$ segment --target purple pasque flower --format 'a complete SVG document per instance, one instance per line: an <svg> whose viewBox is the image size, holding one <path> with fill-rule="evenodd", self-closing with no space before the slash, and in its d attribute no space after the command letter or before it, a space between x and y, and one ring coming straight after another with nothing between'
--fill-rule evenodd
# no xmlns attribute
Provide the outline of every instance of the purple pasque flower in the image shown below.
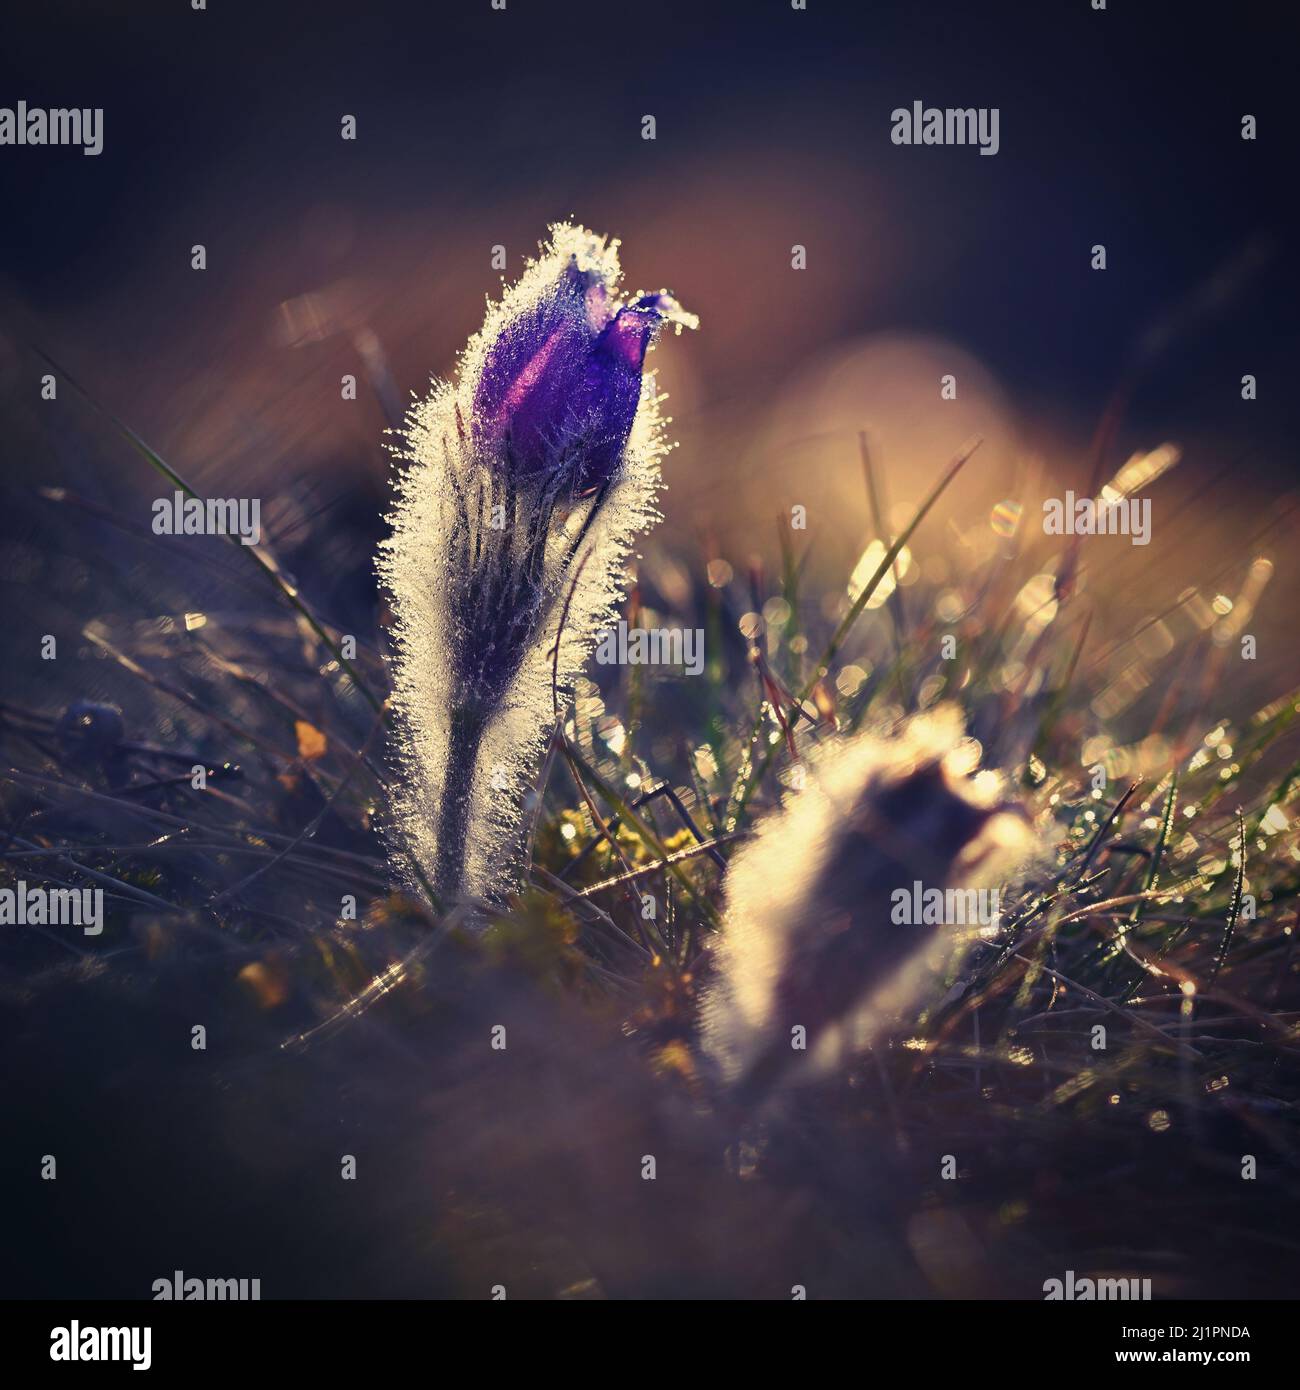
<svg viewBox="0 0 1300 1390"><path fill-rule="evenodd" d="M694 327L694 321L667 292L645 295L620 308L613 308L608 287L598 271L581 269L572 255L550 291L501 328L485 357L473 399L473 427L477 442L519 483L542 481L567 487L572 496L582 496L607 484L617 475L641 399L643 365L647 349L665 322Z"/></svg>
<svg viewBox="0 0 1300 1390"><path fill-rule="evenodd" d="M641 388L645 355L662 325L696 326L667 292L619 298L618 243L568 223L552 226L550 242L494 304L461 355L455 381L438 382L410 409L397 453L404 461L390 535L382 544L378 567L393 613L393 701L399 738L390 831L409 885L447 906L461 899L497 899L519 884L525 846L524 805L558 717L597 639L619 610L637 537L656 522L661 459L669 448L658 392Z"/></svg>

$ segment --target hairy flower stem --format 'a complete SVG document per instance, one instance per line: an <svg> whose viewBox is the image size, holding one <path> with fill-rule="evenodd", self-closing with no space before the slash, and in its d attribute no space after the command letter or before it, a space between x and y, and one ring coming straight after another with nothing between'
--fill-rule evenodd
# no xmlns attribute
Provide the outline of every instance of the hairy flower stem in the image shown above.
<svg viewBox="0 0 1300 1390"><path fill-rule="evenodd" d="M478 705L465 705L454 709L452 717L446 771L438 815L437 852L434 887L444 906L449 906L459 897L464 874L466 846L479 752L488 721L484 710Z"/></svg>

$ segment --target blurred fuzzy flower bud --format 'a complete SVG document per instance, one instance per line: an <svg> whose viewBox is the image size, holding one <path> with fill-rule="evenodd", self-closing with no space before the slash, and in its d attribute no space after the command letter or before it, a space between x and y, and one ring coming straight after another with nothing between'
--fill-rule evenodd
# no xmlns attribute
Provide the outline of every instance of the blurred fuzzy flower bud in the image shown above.
<svg viewBox="0 0 1300 1390"><path fill-rule="evenodd" d="M1003 880L1029 851L1030 833L1025 815L998 800L996 775L972 776L960 712L944 706L911 719L892 737L869 733L824 745L813 754L804 784L734 858L728 872L726 918L715 956L717 973L704 1004L704 1042L742 1106L756 1105L778 1085L823 1073L843 1057L872 1043L923 991L925 982L982 934L978 914L962 912L960 922L942 920L943 912L915 914L911 906L923 890L963 890L961 901L996 901ZM792 1047L792 1030L802 1030L807 1051ZM976 899L966 890L982 888L990 897Z"/></svg>

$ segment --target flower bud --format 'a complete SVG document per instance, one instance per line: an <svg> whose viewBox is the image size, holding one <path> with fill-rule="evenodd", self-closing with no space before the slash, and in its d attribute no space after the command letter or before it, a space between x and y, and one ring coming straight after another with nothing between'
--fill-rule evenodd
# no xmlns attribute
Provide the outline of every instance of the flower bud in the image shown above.
<svg viewBox="0 0 1300 1390"><path fill-rule="evenodd" d="M695 317L685 314L668 293L646 295L617 310L612 308L609 287L598 269L581 269L576 254L571 256L551 288L525 311L504 325L486 351L473 399L473 427L477 443L518 482L563 482L577 496L601 487L617 476L640 402L644 356L664 322L695 327Z"/></svg>
<svg viewBox="0 0 1300 1390"><path fill-rule="evenodd" d="M895 910L898 903L957 890L982 902L999 902L1001 880L1029 850L1027 818L997 799L997 777L968 775L971 746L954 707L942 707L911 720L892 736L866 734L825 744L811 757L806 786L763 823L756 838L737 853L728 871L726 919L716 955L717 975L705 1002L704 1041L741 1105L755 1105L784 1081L824 1072L845 1055L873 1042L900 1013L913 1006L929 977L983 933L964 911L957 925L942 915Z"/></svg>

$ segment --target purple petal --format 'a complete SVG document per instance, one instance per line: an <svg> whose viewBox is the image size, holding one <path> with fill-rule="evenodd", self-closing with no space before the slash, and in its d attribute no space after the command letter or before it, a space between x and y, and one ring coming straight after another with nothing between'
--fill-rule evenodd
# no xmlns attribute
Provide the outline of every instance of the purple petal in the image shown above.
<svg viewBox="0 0 1300 1390"><path fill-rule="evenodd" d="M585 492L610 480L618 469L640 404L642 371L646 351L663 321L690 322L668 293L646 295L613 314L607 287L594 273L581 271L572 258L546 298L505 326L489 350L474 397L474 416L476 436L521 479L531 479L561 468L574 492Z"/></svg>

